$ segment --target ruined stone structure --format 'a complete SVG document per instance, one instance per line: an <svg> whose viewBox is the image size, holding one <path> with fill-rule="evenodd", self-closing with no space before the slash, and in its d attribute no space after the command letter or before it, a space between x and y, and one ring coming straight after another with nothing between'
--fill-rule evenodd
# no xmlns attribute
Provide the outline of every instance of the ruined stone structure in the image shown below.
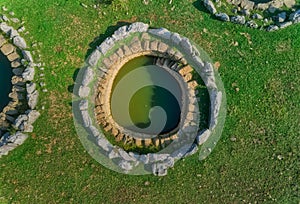
<svg viewBox="0 0 300 204"><path fill-rule="evenodd" d="M275 0L263 2L257 2L249 0L228 0L224 2L217 0L203 0L203 3L207 10L218 19L222 21L235 23L236 24L240 24L252 28L269 31L274 31L285 28L294 24L298 24L300 21L300 12L299 7L297 10L297 2L294 0ZM232 5L232 9L231 13L218 11L222 4L226 3Z"/></svg>

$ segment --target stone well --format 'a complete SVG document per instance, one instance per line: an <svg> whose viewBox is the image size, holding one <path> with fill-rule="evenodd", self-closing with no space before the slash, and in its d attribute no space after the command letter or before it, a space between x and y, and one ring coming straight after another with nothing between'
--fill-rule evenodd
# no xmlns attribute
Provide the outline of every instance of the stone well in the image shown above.
<svg viewBox="0 0 300 204"><path fill-rule="evenodd" d="M163 28L157 29L150 29L148 25L140 22L121 27L110 37L97 47L87 60L85 67L80 72L76 80L75 93L73 101L73 111L75 118L75 126L78 134L85 148L97 161L109 168L116 171L129 174L146 174L151 173L162 176L167 174L167 169L174 166L174 162L183 157L197 152L199 145L204 145L211 137L214 146L222 128L224 121L224 115L225 93L221 82L206 54L188 39ZM112 116L110 107L111 89L116 75L126 62L132 59L144 55L156 57L155 63L159 68L168 70L177 81L183 92L180 122L177 128L170 132L163 135L157 135L151 138L141 137L140 133L131 131L119 125ZM206 129L199 129L199 96L196 88L200 84L192 78L194 72L198 74L203 81L208 91L210 101L209 124ZM127 152L119 146L113 144L107 139L107 134L112 135L114 140L145 147L152 146L158 146L162 148L159 152L146 154L134 152ZM212 148L207 148L209 152Z"/></svg>
<svg viewBox="0 0 300 204"><path fill-rule="evenodd" d="M33 124L40 114L36 109L38 98L38 92L36 89L36 84L33 82L34 78L36 65L33 61L33 58L24 39L20 33L24 31L24 26L22 26L17 30L7 24L11 21L16 23L20 21L16 18L10 19L4 15L1 15L0 22L0 50L6 57L10 63L10 67L12 70L13 76L9 80L11 81L12 87L11 91L8 96L10 100L5 107L0 110L0 156L9 154L7 153L12 150L24 142L28 136L25 134L33 131Z"/></svg>

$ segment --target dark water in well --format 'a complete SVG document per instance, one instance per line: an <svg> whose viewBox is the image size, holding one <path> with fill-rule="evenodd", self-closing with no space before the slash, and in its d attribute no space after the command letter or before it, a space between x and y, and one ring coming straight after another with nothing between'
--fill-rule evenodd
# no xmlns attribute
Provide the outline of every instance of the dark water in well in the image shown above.
<svg viewBox="0 0 300 204"><path fill-rule="evenodd" d="M9 103L9 98L8 96L12 89L11 78L12 80L12 75L13 75L9 60L8 61L7 57L0 52L0 112L2 111L5 106Z"/></svg>
<svg viewBox="0 0 300 204"><path fill-rule="evenodd" d="M113 93L116 89L117 94L114 101L114 94L112 94L111 103L111 108L116 107L116 110L112 110L112 114L115 121L122 126L133 131L137 130L132 127L132 123L136 126L140 128L142 133L151 134L155 134L155 128L163 123L164 127L160 133L166 133L171 131L179 125L181 111L180 110L180 100L182 93L179 85L172 75L162 68L155 66L146 66L149 65L153 65L154 59L153 57L143 56L134 59L125 64L118 73L113 85ZM165 112L167 119L164 124L163 118L158 112L153 111L153 107L161 107ZM128 78L129 73L132 74L132 70L137 73L132 79ZM128 98L128 93L130 96L130 90L135 90L133 94ZM135 87L132 86L138 86L149 83L151 85ZM168 84L170 86L164 86L164 84ZM153 125L158 122L157 126ZM119 84L123 85L119 88Z"/></svg>
<svg viewBox="0 0 300 204"><path fill-rule="evenodd" d="M255 4L263 3L267 3L273 1L271 0L252 0L250 1L257 3Z"/></svg>

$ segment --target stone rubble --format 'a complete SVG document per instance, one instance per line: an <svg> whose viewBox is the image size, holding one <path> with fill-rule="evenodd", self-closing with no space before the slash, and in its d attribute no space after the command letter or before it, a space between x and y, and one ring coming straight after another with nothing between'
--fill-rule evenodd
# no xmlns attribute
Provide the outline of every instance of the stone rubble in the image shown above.
<svg viewBox="0 0 300 204"><path fill-rule="evenodd" d="M236 24L246 25L247 26L254 29L262 29L269 32L274 31L285 28L293 24L296 24L300 22L300 9L293 12L288 16L287 12L283 11L276 15L274 13L278 10L285 5L289 8L291 8L295 5L296 1L285 1L285 2L278 0L271 1L266 3L260 3L256 4L250 0L227 0L227 2L237 7L237 9L235 8L233 12L235 15L231 16L226 13L219 13L215 7L214 2L218 3L217 1L203 0L203 4L208 11L218 19L225 22L229 21ZM257 10L266 11L270 14L273 14L272 18L273 18L276 24L272 24L265 26L270 21L266 22L263 16L257 13L252 14L251 16L251 12ZM258 24L255 20L261 21L265 25L263 26L258 26ZM254 20L246 21L245 16L249 16ZM236 14L238 13L242 14L242 16Z"/></svg>

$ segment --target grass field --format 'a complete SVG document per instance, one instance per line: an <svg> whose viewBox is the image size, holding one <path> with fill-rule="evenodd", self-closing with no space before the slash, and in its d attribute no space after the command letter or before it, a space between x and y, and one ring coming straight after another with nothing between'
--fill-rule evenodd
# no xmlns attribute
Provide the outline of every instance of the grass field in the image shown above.
<svg viewBox="0 0 300 204"><path fill-rule="evenodd" d="M272 33L247 28L229 23L223 23L212 19L199 3L194 0L180 1L153 0L146 6L139 0L116 0L111 4L99 4L99 8L83 8L79 2L89 5L96 3L92 0L49 0L45 1L31 0L2 0L0 4L14 11L17 17L24 19L26 28L34 38L25 37L28 42L38 41L43 43L40 49L45 63L47 89L50 91L42 94L40 104L46 104L41 116L35 124L35 131L25 143L0 161L0 203L159 203L299 203L299 175L300 93L300 24ZM224 84L227 96L227 117L223 134L221 139L212 153L206 160L199 162L197 154L176 163L175 168L170 169L166 177L142 176L128 176L116 173L104 168L90 157L81 144L74 128L71 107L72 95L71 91L76 71L83 65L85 58L97 44L106 38L123 22L143 21L154 27L163 27L188 37L204 49L214 61L221 64L219 71Z"/></svg>

